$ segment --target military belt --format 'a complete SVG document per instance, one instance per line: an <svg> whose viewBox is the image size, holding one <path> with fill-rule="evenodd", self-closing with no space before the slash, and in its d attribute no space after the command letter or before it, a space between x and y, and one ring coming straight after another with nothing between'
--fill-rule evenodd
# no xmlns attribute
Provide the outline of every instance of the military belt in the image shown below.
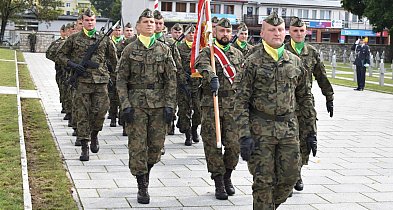
<svg viewBox="0 0 393 210"><path fill-rule="evenodd" d="M283 122L287 121L295 116L295 113L293 112L288 114L282 115L271 115L260 111L254 108L250 108L250 115L253 114L258 116L266 120L276 121L277 122Z"/></svg>
<svg viewBox="0 0 393 210"><path fill-rule="evenodd" d="M218 93L218 97L229 97L234 95L235 94L234 90L219 90ZM212 93L210 89L203 89L203 93L204 95L208 95L212 96Z"/></svg>
<svg viewBox="0 0 393 210"><path fill-rule="evenodd" d="M162 84L128 84L128 89L163 89L164 87L164 85Z"/></svg>

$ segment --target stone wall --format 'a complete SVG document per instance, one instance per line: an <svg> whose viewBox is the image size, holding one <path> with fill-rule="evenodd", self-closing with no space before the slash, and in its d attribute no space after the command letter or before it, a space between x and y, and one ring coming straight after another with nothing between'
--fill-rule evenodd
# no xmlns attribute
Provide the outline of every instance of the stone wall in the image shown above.
<svg viewBox="0 0 393 210"><path fill-rule="evenodd" d="M335 50L336 54L336 57L338 62L343 62L343 55L346 50L346 58L347 62L348 62L351 51L352 44L348 44L330 43L310 43L319 50L323 50L323 56L325 61L329 61L329 53L332 54ZM391 62L393 58L389 51L389 46L385 45L369 45L371 52L375 58L377 52L379 52L380 57L382 54L384 50L385 52L385 63L389 63Z"/></svg>
<svg viewBox="0 0 393 210"><path fill-rule="evenodd" d="M50 45L55 39L55 35L51 33L42 33L38 32L37 34L36 51L37 52L42 52L40 53L46 52L47 49ZM28 37L30 33L26 32L20 32L20 38L19 49L22 51L30 52L30 46Z"/></svg>

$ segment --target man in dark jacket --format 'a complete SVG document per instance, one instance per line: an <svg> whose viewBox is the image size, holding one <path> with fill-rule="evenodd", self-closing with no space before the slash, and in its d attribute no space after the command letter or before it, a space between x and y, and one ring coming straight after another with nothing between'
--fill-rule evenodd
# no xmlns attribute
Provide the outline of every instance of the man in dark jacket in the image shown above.
<svg viewBox="0 0 393 210"><path fill-rule="evenodd" d="M370 51L369 46L365 44L363 38L361 38L356 41L350 50L354 50L356 56L354 64L356 65L357 83L358 87L353 90L359 91L363 91L363 90L365 86L365 81L366 67L368 67L370 63Z"/></svg>

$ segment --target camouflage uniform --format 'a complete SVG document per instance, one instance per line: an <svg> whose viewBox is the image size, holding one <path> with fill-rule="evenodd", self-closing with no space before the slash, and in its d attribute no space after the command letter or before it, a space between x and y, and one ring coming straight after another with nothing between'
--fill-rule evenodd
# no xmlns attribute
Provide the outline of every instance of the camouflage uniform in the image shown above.
<svg viewBox="0 0 393 210"><path fill-rule="evenodd" d="M244 56L253 48L253 46L247 42L241 44L246 44L243 46L244 45L240 46L239 44L239 40L237 40L233 45L233 46L241 51ZM248 31L248 30L247 26L243 23L241 23L238 28L238 30L247 31Z"/></svg>
<svg viewBox="0 0 393 210"><path fill-rule="evenodd" d="M79 77L77 80L77 86L75 92L74 102L76 109L76 120L78 130L77 135L77 140L90 141L90 133L101 131L105 119L105 115L109 107L107 84L109 80L109 73L107 67L105 66L106 60L110 61L112 66L116 66L117 62L115 47L108 37L105 37L92 57L91 61L98 63L99 67L97 69L85 68L89 75L85 77ZM67 65L68 60L76 63L80 63L88 48L96 42L102 35L97 32L90 38L82 31L72 35L68 38L59 52L59 59L63 65Z"/></svg>
<svg viewBox="0 0 393 210"><path fill-rule="evenodd" d="M156 163L160 161L161 151L165 140L166 130L163 112L163 107L175 108L176 70L170 49L164 44L157 41L148 49L138 40L128 45L124 50L118 66L117 87L121 105L123 110L129 107L135 109L134 117L134 121L130 123L126 123L126 128L128 136L129 157L129 166L132 174L136 176L146 174L148 171L147 165Z"/></svg>
<svg viewBox="0 0 393 210"><path fill-rule="evenodd" d="M238 136L236 123L233 117L234 111L234 101L235 93L234 88L225 75L221 65L217 59L215 61L216 74L218 77L220 86L218 93L218 100L220 111L220 117L222 141L224 146L224 154L222 154L222 150L217 148L215 132L215 121L212 94L209 83L212 77L215 75L212 70L210 57L211 53L209 48L204 48L196 59L195 67L203 76L201 90L202 88L201 111L202 118L201 133L202 139L204 143L204 149L208 170L211 174L212 179L217 176L223 176L227 169L235 169L238 162L240 150L239 149ZM238 50L231 46L225 54L236 70L238 75L240 75L242 70L240 66L243 60L242 53Z"/></svg>
<svg viewBox="0 0 393 210"><path fill-rule="evenodd" d="M295 113L297 103L304 110L312 104L310 89L307 85L305 72L302 68L300 59L293 54L284 49L283 54L276 62L266 51L261 44L244 62L244 72L240 78L240 84L237 88L235 104L239 114L237 121L240 127L240 137L252 137L255 142L255 149L251 154L248 164L249 171L253 176L253 199L254 209L274 209L280 204L285 202L293 187L298 179L298 164L300 160L299 147L299 127L297 117ZM277 26L283 24L283 19L278 17L275 13L264 20L271 25ZM314 122L316 119L308 118L309 122Z"/></svg>
<svg viewBox="0 0 393 210"><path fill-rule="evenodd" d="M200 101L201 93L199 87L201 84L201 78L190 78L187 83L183 84L178 83L178 89L177 100L179 109L177 114L178 116L178 122L177 126L181 133L186 133L189 139L191 124L196 133L197 128L201 123L201 115L200 111L201 107ZM191 48L184 42L177 47L179 51L181 58L183 68L182 72L191 75L190 63L191 55ZM193 140L196 142L200 141L194 137L193 135Z"/></svg>

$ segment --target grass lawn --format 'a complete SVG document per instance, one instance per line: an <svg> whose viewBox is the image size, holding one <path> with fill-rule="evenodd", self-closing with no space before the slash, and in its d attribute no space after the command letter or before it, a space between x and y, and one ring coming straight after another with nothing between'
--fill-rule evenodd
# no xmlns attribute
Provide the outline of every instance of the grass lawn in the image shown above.
<svg viewBox="0 0 393 210"><path fill-rule="evenodd" d="M385 86L382 87L376 84L370 84L366 83L365 88L365 90L380 92L385 93L393 94L393 87ZM346 80L329 78L329 81L333 84L338 85L355 88L357 87L357 83L351 80L351 81Z"/></svg>
<svg viewBox="0 0 393 210"><path fill-rule="evenodd" d="M380 82L379 81L379 77L375 77L375 74L373 77L369 77L367 72L366 75L366 81ZM352 80L353 76L354 75L346 74L336 74L337 77L340 77L351 78ZM390 78L386 78L385 76L384 83L387 84L392 84L393 86L393 80ZM367 83L366 84L367 86Z"/></svg>
<svg viewBox="0 0 393 210"><path fill-rule="evenodd" d="M33 209L77 209L77 206L71 195L72 191L71 190L72 185L66 175L66 171L53 139L51 132L49 130L45 115L42 109L40 101L36 99L23 99L22 104L23 118L27 155L28 159L29 179L32 197Z"/></svg>
<svg viewBox="0 0 393 210"><path fill-rule="evenodd" d="M0 86L7 86L14 87L16 86L15 67L15 62L5 61L0 61ZM1 49L0 47L0 59L7 60L14 60L14 52L13 50Z"/></svg>
<svg viewBox="0 0 393 210"><path fill-rule="evenodd" d="M20 147L19 140L17 104L16 95L0 95L0 160L0 209L23 209L23 201L22 180L20 156Z"/></svg>

